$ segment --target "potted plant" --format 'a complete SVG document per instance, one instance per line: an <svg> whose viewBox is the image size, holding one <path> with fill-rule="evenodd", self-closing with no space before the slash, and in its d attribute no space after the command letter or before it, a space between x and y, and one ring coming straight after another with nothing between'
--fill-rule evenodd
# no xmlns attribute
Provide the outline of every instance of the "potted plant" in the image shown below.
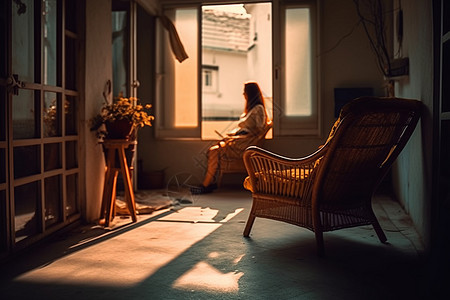
<svg viewBox="0 0 450 300"><path fill-rule="evenodd" d="M152 126L152 122L155 117L148 112L152 106L148 104L143 105L139 103L138 99L133 97L127 98L120 96L116 98L109 104L105 96L105 102L101 109L100 113L95 116L91 121L91 130L96 131L96 135L99 140L102 141L110 139L123 139L131 141L135 141L137 138L137 132L138 128L146 126ZM135 149L135 143L131 143L125 150L125 153L129 167L132 168ZM107 152L103 145L104 154L106 159ZM117 161L115 165L120 165Z"/></svg>
<svg viewBox="0 0 450 300"><path fill-rule="evenodd" d="M133 134L138 128L146 126L151 126L155 116L152 116L149 111L152 105L148 104L143 105L139 103L138 99L133 97L126 98L119 96L110 103L105 102L101 110L101 112L92 119L92 123L91 130L97 131L97 136L100 140L109 139L131 139L135 138L135 134Z"/></svg>

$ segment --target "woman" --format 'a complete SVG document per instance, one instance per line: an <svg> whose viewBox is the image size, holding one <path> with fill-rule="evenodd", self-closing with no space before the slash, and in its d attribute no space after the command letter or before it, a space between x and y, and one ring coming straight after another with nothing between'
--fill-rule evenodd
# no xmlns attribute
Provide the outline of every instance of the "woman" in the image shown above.
<svg viewBox="0 0 450 300"><path fill-rule="evenodd" d="M244 85L244 92L243 94L246 102L244 111L239 120L238 127L227 134L227 137L222 140L217 144L209 148L208 155L208 161L207 170L202 185L198 187L192 187L190 191L194 194L201 194L211 192L218 187L215 181L215 176L218 169L219 160L220 156L229 151L233 151L236 153L242 153L248 145L249 139L259 135L265 128L269 120L266 111L263 97L260 88L256 82L246 82Z"/></svg>

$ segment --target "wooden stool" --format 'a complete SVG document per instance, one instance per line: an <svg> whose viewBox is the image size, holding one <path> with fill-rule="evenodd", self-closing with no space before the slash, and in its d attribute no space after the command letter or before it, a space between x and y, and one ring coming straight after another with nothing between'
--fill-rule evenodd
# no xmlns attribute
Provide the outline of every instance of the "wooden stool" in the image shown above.
<svg viewBox="0 0 450 300"><path fill-rule="evenodd" d="M130 141L126 139L108 139L102 142L102 143L107 154L106 159L106 169L101 209L100 220L105 219L105 227L109 226L110 222L114 219L115 213L116 187L118 174L120 170L123 179L125 194L125 200L133 222L137 221L133 187L131 182L130 171L127 162L125 151L131 144L137 144L137 141Z"/></svg>

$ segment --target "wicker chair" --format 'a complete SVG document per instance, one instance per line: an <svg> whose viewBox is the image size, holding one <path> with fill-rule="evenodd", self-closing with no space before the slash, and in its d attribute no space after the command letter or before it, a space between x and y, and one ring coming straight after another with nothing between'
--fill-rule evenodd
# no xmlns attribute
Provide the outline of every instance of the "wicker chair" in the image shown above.
<svg viewBox="0 0 450 300"><path fill-rule="evenodd" d="M218 177L217 182L220 187L224 174L239 173L246 174L247 172L243 160L243 154L246 148L250 146L262 146L265 140L265 138L268 132L272 127L272 121L269 121L266 125L263 131L259 134L252 138L246 138L244 143L239 143L239 147L228 147L226 151L220 156L219 160Z"/></svg>
<svg viewBox="0 0 450 300"><path fill-rule="evenodd" d="M364 97L352 101L344 107L325 145L311 155L301 158L289 158L280 156L258 147L249 147L244 154L244 162L249 175L243 185L252 191L253 203L243 235L248 237L256 217L273 219L304 227L314 232L319 256L324 256L323 232L370 224L374 227L380 241L384 243L387 239L371 207L372 195L392 164L404 147L412 134L421 115L422 105L420 101L407 99Z"/></svg>

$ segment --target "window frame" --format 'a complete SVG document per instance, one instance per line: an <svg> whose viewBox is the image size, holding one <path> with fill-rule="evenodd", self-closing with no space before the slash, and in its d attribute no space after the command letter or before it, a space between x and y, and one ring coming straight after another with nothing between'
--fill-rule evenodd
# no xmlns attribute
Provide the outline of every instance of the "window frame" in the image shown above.
<svg viewBox="0 0 450 300"><path fill-rule="evenodd" d="M273 125L274 138L296 136L320 136L321 125L321 102L319 90L319 68L320 64L319 57L319 11L320 0L289 0L251 1L241 1L237 3L259 3L270 2L272 6L272 73ZM311 92L312 116L284 116L283 111L285 94L284 90L285 80L285 72L283 55L284 47L278 47L274 45L284 45L285 38L284 31L284 20L285 9L308 7L311 11L310 17L311 35ZM198 25L197 40L197 53L194 54L197 60L197 99L198 119L196 127L167 127L168 122L174 118L174 108L173 101L167 101L168 97L173 97L164 69L164 60L173 59L173 54L162 46L157 46L156 83L156 103L155 108L157 117L155 121L155 137L161 139L202 139L202 89L203 85L202 44L202 5L233 4L237 1L216 0L205 3L201 1L161 0L162 11L186 8L196 8ZM166 32L158 21L157 30L157 45L163 45ZM180 36L182 42L184 37Z"/></svg>
<svg viewBox="0 0 450 300"><path fill-rule="evenodd" d="M197 31L197 54L188 53L189 57L194 57L197 61L197 67L196 71L197 79L197 126L191 127L175 127L175 92L174 90L175 80L169 83L168 76L174 76L174 74L166 72L165 67L168 65L174 68L174 64L178 63L174 58L170 48L169 41L167 37L167 33L161 23L157 21L156 32L156 39L157 43L156 52L157 59L156 60L156 103L155 107L157 119L155 117L155 134L156 138L167 139L165 138L193 139L201 138L201 51L199 51L201 44L200 36L201 32L201 4L197 2L182 3L180 2L163 6L162 10L170 20L175 15L167 14L167 10L174 14L176 9L197 9L197 20L200 24Z"/></svg>
<svg viewBox="0 0 450 300"><path fill-rule="evenodd" d="M273 52L274 74L273 78L274 94L274 137L305 136L320 136L321 124L321 104L319 89L319 18L318 14L319 8L319 1L311 0L281 0L279 1L273 1L274 6L273 35L273 45L283 45L280 47L274 47ZM284 30L285 20L285 10L291 8L309 8L311 12L310 15L311 37L311 94L312 116L285 116L283 113L284 109L284 103L286 95L284 87L285 83L285 65L284 56L285 34Z"/></svg>

